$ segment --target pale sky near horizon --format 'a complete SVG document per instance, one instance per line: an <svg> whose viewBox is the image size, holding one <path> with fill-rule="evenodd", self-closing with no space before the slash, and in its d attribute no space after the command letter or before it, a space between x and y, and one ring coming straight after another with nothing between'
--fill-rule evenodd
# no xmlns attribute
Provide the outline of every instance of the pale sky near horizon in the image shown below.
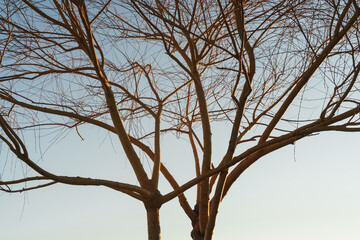
<svg viewBox="0 0 360 240"><path fill-rule="evenodd" d="M358 153L360 133L323 133L318 136L307 138L299 142L294 146L289 146L262 159L249 168L234 185L221 205L214 235L214 240L231 239L262 240L317 240L321 239L334 240L342 239L351 240L360 240L360 154ZM0 240L38 240L83 239L90 240L147 239L145 211L141 203L113 190L97 187L78 187L58 184L47 188L20 194L12 194L0 193ZM132 175L126 175L130 169L129 164L124 161L116 161L122 154L115 154L112 145L106 140L101 144L95 133L83 132L86 141L81 141L72 133L47 151L41 163L48 169L53 168L62 173L70 173L75 172L80 175L93 176L110 176L110 178L133 179ZM191 223L180 208L176 199L160 208L162 239L179 240L190 239ZM187 161L185 151L168 140L168 146L163 154L165 163L171 170L173 166L183 166L178 161ZM193 189L186 193L193 207ZM184 183L193 174L179 176ZM214 138L214 146L220 147L222 141ZM214 159L222 154L214 149ZM4 157L6 151L2 151L0 157Z"/></svg>

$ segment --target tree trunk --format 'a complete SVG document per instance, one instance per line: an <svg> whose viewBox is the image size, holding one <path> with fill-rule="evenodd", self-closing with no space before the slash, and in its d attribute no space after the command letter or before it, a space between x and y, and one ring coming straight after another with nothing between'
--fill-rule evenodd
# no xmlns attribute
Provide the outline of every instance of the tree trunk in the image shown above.
<svg viewBox="0 0 360 240"><path fill-rule="evenodd" d="M192 240L202 240L204 239L203 234L200 233L199 229L193 229L191 233Z"/></svg>
<svg viewBox="0 0 360 240"><path fill-rule="evenodd" d="M204 234L201 233L199 223L199 216L197 215L196 217L193 221L192 223L193 229L191 233L192 240L203 240L204 238ZM194 211L196 212L194 213L198 214L198 208L196 205Z"/></svg>
<svg viewBox="0 0 360 240"><path fill-rule="evenodd" d="M158 207L146 207L147 215L148 234L148 239L151 240L159 240L161 239L160 228L159 209Z"/></svg>

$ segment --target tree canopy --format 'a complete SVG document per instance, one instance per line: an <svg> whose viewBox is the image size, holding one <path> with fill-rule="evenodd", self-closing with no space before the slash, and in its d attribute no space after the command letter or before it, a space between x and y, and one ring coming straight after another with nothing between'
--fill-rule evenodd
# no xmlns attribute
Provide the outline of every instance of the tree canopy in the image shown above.
<svg viewBox="0 0 360 240"><path fill-rule="evenodd" d="M144 203L147 214L149 239L160 239L159 209L164 204L176 198L193 224L192 239L212 239L219 205L240 175L257 160L268 154L304 138L326 131L359 132L359 43L359 6L355 0L343 1L327 0L283 1L193 0L189 1L137 0L116 1L106 0L2 0L0 10L0 48L1 52L0 87L0 141L14 156L13 161L21 161L29 169L22 178L0 180L0 190L11 193L41 188L60 183L73 185L102 186L121 192ZM63 175L49 171L33 158L28 142L55 133L59 136L69 131L75 131L82 140L81 128L88 125L101 129L116 137L127 158L118 160L128 162L136 177L136 182L125 182L92 177ZM170 134L177 136L180 144L186 144L193 157L184 161L193 162L192 177L182 184L175 177L176 169L168 169L163 163L172 159L162 159L162 138ZM225 140L228 146L221 159L214 159L213 134L214 130L228 133ZM186 191L191 188L197 188L196 202L188 202ZM161 179L171 185L173 190L164 192L159 183ZM222 128L214 128L214 124L221 124Z"/></svg>

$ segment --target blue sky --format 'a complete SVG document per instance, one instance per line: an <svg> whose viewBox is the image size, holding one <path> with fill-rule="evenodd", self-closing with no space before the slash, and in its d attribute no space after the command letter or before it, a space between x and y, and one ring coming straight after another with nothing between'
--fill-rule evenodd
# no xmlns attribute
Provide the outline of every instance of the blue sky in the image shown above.
<svg viewBox="0 0 360 240"><path fill-rule="evenodd" d="M351 240L360 239L360 159L358 151L360 133L322 133L321 135L304 139L297 143L264 157L248 169L233 186L221 206L213 239L279 240L318 239L336 240L341 239ZM19 194L0 193L0 239L11 240L85 239L90 240L147 239L146 214L143 204L119 192L101 187L83 187L58 184L47 188ZM121 149L118 139L94 127L78 127L85 140L81 140L74 130L67 135L59 136L54 143L48 144L55 135L35 137L25 134L25 139L31 158L45 169L56 174L108 179L135 184L136 179ZM326 66L317 73L307 87L304 95L301 93L288 113L291 119L308 120L319 115L324 103L317 94L329 94L334 86L324 84L324 78L334 74L333 79L342 80L349 67L344 57L343 69L341 62L335 70L328 72ZM195 173L191 151L187 142L174 136L162 137L162 161L181 185L194 177ZM161 226L163 239L179 240L190 239L191 224L175 199L161 207ZM138 59L165 69L174 67L168 61L163 50L157 52L157 44L142 46L142 41L120 45L128 51L130 61ZM28 94L35 97L42 88L65 90L60 97L67 100L68 94L79 94L76 98L85 102L92 98L87 91L77 91L81 85L74 85L72 76L66 76L55 81L45 81L43 85L30 85ZM0 148L0 173L3 180L18 179L30 170L26 167L10 155L4 143ZM228 135L220 124L215 126L213 160L216 166L225 152L228 140ZM269 63L266 57L268 53L259 48L260 58L258 69L265 74L258 79L254 89L259 89L270 74L266 67ZM282 61L289 61L289 71L284 74L280 71L283 79L295 78L302 68L298 67L296 71L291 68L303 60L301 56L279 61L279 66L283 65ZM110 51L110 45L104 47L107 56L115 61L124 56L117 51ZM169 78L176 78L175 72L159 80L159 87L167 86ZM194 188L185 192L192 207L196 196ZM164 195L172 189L161 179L161 191ZM176 84L182 84L188 77L179 75ZM110 73L110 78L120 80L127 79L126 75L120 77ZM144 160L143 164L148 172L151 172L151 164ZM213 73L209 70L206 80L212 82ZM294 45L302 49L301 41L295 41ZM263 47L270 50L273 42ZM149 126L153 128L152 122L144 120ZM263 109L267 108L268 101L264 101ZM354 94L351 98L358 99L358 94ZM63 63L71 63L64 58ZM323 71L331 74L319 74ZM56 90L54 96L59 97ZM336 64L330 61L326 64ZM28 175L33 176L31 170ZM9 61L18 61L14 58ZM120 65L126 63L119 61Z"/></svg>

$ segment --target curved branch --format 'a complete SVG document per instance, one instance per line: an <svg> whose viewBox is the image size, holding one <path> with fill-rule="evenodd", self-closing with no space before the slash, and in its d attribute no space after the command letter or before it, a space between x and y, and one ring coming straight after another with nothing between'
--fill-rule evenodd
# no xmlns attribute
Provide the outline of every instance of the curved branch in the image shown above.
<svg viewBox="0 0 360 240"><path fill-rule="evenodd" d="M261 138L260 138L259 142L265 142L268 137L269 137L271 133L286 111L301 90L308 82L312 76L323 62L333 49L347 33L355 24L360 15L360 10L357 9L353 16L346 25L337 35L332 38L328 44L321 53L311 65L299 78L295 86L283 103L263 133Z"/></svg>
<svg viewBox="0 0 360 240"><path fill-rule="evenodd" d="M1 187L0 186L0 191L3 191L9 193L21 193L21 192L33 190L46 187L50 186L57 183L58 182L55 181L48 183L40 185L39 185L32 187L24 188L17 190L5 189ZM0 184L1 186L1 181Z"/></svg>
<svg viewBox="0 0 360 240"><path fill-rule="evenodd" d="M9 147L12 152L21 160L31 168L41 175L48 179L58 182L66 184L75 185L83 185L104 186L123 192L136 198L140 200L142 196L146 197L150 196L150 192L140 187L134 185L128 184L112 181L100 179L96 179L80 177L76 177L60 176L56 175L45 170L38 165L29 158L26 148L24 144L14 131L5 120L1 115L0 117L0 124L1 128L5 131L6 135L9 137L10 141L4 141ZM0 135L2 140L6 139Z"/></svg>
<svg viewBox="0 0 360 240"><path fill-rule="evenodd" d="M261 151L263 155L274 151L287 145L292 144L297 141L305 137L315 133L324 131L329 130L335 130L334 127L328 125L330 125L339 122L351 117L356 114L360 113L360 104L354 108L325 121L319 120L299 128L294 131L289 133L272 139L265 142L262 142L255 146L250 148L244 152L234 157L229 161L191 180L181 186L177 189L161 197L161 202L164 203L169 201L175 197L179 194L184 192L203 180L210 177L239 163L237 167L241 168L246 169L255 162L254 159L248 158L251 155ZM340 128L336 128L337 131Z"/></svg>

